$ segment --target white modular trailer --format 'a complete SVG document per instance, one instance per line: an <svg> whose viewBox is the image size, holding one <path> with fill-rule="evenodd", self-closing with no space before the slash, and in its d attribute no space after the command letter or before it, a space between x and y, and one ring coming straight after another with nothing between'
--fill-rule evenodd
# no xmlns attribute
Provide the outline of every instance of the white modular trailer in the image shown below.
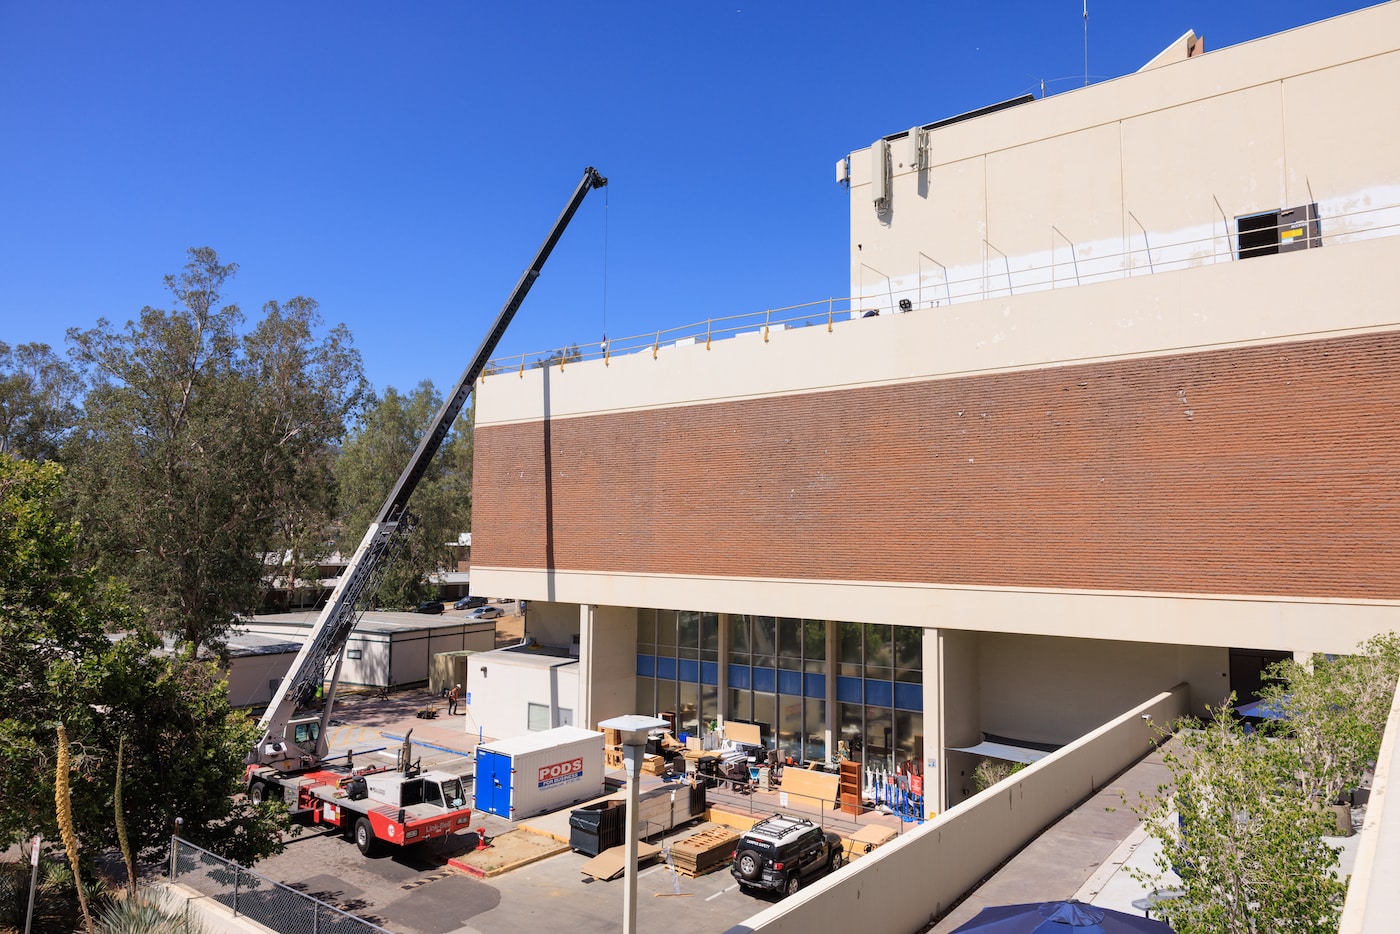
<svg viewBox="0 0 1400 934"><path fill-rule="evenodd" d="M602 733L572 726L563 726L549 730L482 744L476 748L475 809L512 820L526 818L600 797L604 788L604 737Z"/></svg>

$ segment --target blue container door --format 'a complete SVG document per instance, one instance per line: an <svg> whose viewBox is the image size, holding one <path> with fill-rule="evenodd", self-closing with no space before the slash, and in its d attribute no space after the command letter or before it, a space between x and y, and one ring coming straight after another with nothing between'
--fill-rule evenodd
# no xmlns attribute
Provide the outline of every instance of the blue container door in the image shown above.
<svg viewBox="0 0 1400 934"><path fill-rule="evenodd" d="M488 750L478 749L477 754L475 789L475 809L510 819L512 759L508 756Z"/></svg>

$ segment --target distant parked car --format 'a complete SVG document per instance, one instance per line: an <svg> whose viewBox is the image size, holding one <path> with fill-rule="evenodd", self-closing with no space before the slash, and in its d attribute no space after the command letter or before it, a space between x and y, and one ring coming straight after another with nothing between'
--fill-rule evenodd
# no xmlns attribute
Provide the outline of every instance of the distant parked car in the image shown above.
<svg viewBox="0 0 1400 934"><path fill-rule="evenodd" d="M491 619L500 617L504 615L503 610L497 606L480 606L470 611L466 614L466 618L471 619Z"/></svg>
<svg viewBox="0 0 1400 934"><path fill-rule="evenodd" d="M453 608L457 610L468 610L483 606L487 604L487 598L483 596L473 596L469 595L461 598L454 602Z"/></svg>
<svg viewBox="0 0 1400 934"><path fill-rule="evenodd" d="M425 614L442 614L445 608L443 603L439 601L425 601L417 606L414 612Z"/></svg>

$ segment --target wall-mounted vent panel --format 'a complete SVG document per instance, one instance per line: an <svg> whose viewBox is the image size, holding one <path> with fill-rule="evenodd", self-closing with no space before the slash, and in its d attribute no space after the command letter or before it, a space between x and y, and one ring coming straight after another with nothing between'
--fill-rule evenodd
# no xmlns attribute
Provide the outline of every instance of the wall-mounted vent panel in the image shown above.
<svg viewBox="0 0 1400 934"><path fill-rule="evenodd" d="M1320 226L1316 202L1307 205L1237 217L1238 258L1242 259L1312 248L1321 247Z"/></svg>

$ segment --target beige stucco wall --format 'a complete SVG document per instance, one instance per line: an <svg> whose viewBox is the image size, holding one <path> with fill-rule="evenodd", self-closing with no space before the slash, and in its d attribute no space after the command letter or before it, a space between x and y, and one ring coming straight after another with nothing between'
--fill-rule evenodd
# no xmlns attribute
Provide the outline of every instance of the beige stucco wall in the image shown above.
<svg viewBox="0 0 1400 934"><path fill-rule="evenodd" d="M1400 220L1400 112L1376 104L1376 94L1400 84L1400 5L1392 3L926 132L926 154L921 164L912 157L909 136L889 140L891 174L888 210L877 212L872 196L870 147L850 153L851 291L863 307L892 308L898 298L909 298L915 307L1075 284L1075 277L1128 276L1148 271L1150 254L1156 264L1229 262L1236 216L1317 202L1325 236L1346 239Z"/></svg>
<svg viewBox="0 0 1400 934"><path fill-rule="evenodd" d="M589 604L581 607L580 674L581 693L578 725L593 728L603 719L637 713L651 714L655 711L636 711L635 650L637 639L637 610L630 607L598 606Z"/></svg>
<svg viewBox="0 0 1400 934"><path fill-rule="evenodd" d="M469 662L467 690L472 694L472 703L465 706L470 728L479 728L487 740L496 740L528 734L528 705L532 703L550 707L551 726L559 725L560 710L572 711L573 725L578 725L579 666L556 659L560 664L533 664L515 659L504 651L475 654Z"/></svg>

